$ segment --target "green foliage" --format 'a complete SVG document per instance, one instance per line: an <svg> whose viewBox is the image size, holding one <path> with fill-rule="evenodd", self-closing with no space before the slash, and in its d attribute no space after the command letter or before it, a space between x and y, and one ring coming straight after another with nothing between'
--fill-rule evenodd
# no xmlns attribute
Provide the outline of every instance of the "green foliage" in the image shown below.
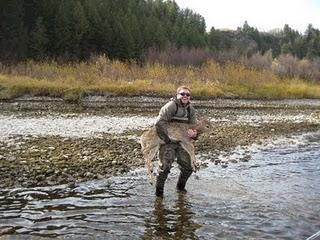
<svg viewBox="0 0 320 240"><path fill-rule="evenodd" d="M72 0L68 1L61 1L55 20L55 34L58 41L56 43L56 48L60 54L67 58L77 58L81 57L81 44L84 36L87 32L88 28L88 22L85 15L83 8L80 2Z"/></svg>
<svg viewBox="0 0 320 240"><path fill-rule="evenodd" d="M231 51L238 54L238 57L250 57L258 53L263 54L271 50L273 58L283 54L289 54L300 59L306 58L311 59L316 59L320 57L320 31L310 24L304 34L294 31L287 23L281 31L265 32L260 32L246 22L235 31L217 30L213 28L207 33L205 19L190 9L181 9L174 0L43 0L0 0L0 62L13 63L30 58L39 60L44 59L53 59L64 62L72 62L86 60L95 55L105 55L112 59L143 61L145 56L149 49L155 49L159 51L164 51L172 48L183 49L197 49L210 50L212 55L222 52Z"/></svg>
<svg viewBox="0 0 320 240"><path fill-rule="evenodd" d="M43 18L39 17L36 23L35 27L32 31L30 35L30 41L29 46L30 50L30 54L34 59L38 60L42 60L46 57L47 51L47 45L49 41L47 35L45 26L43 24Z"/></svg>
<svg viewBox="0 0 320 240"><path fill-rule="evenodd" d="M0 56L2 60L9 62L16 60L23 60L25 57L27 41L27 34L26 29L24 23L24 11L23 0L1 0L0 13Z"/></svg>

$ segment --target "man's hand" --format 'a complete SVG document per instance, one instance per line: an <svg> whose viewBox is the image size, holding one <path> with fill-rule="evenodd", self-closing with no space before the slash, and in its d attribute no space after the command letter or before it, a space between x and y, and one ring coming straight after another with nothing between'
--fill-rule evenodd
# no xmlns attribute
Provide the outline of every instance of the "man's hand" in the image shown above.
<svg viewBox="0 0 320 240"><path fill-rule="evenodd" d="M188 129L187 132L188 137L193 138L191 139L196 139L197 137L197 130L193 129Z"/></svg>

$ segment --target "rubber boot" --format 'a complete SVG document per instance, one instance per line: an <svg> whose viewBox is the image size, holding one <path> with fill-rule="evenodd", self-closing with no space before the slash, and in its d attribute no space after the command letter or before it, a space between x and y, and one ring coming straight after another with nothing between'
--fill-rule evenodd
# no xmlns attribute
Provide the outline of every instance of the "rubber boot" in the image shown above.
<svg viewBox="0 0 320 240"><path fill-rule="evenodd" d="M179 179L177 185L177 191L182 192L187 192L186 188L185 190L186 181L185 181L180 178Z"/></svg>
<svg viewBox="0 0 320 240"><path fill-rule="evenodd" d="M181 172L179 176L179 178L177 184L177 190L180 192L187 192L187 190L185 188L186 184L188 179L192 173L192 171L188 172Z"/></svg>
<svg viewBox="0 0 320 240"><path fill-rule="evenodd" d="M156 187L156 196L159 197L163 197L163 188Z"/></svg>
<svg viewBox="0 0 320 240"><path fill-rule="evenodd" d="M168 175L168 173L164 171L162 171L162 173L161 171L157 177L156 182L156 196L159 197L163 197L164 189L164 185Z"/></svg>

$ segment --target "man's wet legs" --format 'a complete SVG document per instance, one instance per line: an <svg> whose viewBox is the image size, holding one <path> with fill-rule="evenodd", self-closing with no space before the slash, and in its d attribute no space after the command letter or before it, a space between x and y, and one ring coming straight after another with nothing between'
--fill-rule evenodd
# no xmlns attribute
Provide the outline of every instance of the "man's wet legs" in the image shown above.
<svg viewBox="0 0 320 240"><path fill-rule="evenodd" d="M185 187L188 179L192 173L192 171L183 171L183 169L180 173L179 178L177 184L177 190L181 192L186 192L186 191Z"/></svg>
<svg viewBox="0 0 320 240"><path fill-rule="evenodd" d="M191 175L193 171L192 169L191 160L189 155L180 145L179 148L177 150L177 161L180 166L180 172L181 170L177 184L177 190L181 192L186 192L185 186L186 186L187 181Z"/></svg>
<svg viewBox="0 0 320 240"><path fill-rule="evenodd" d="M175 144L164 144L160 146L159 153L160 163L159 172L156 181L156 196L161 197L163 196L164 189L164 185L169 173L172 166L172 164L175 158L175 150L178 146Z"/></svg>
<svg viewBox="0 0 320 240"><path fill-rule="evenodd" d="M159 172L159 175L157 176L156 185L156 196L161 197L163 196L164 188L164 184L167 178L168 174L169 173L163 172Z"/></svg>

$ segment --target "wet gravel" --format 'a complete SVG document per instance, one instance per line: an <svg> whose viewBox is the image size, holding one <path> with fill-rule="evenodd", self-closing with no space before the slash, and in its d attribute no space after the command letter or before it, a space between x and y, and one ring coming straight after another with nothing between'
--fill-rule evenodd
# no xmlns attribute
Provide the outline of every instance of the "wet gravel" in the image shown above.
<svg viewBox="0 0 320 240"><path fill-rule="evenodd" d="M55 185L65 183L71 184L88 180L105 178L115 175L123 174L138 167L144 167L139 141L139 137L145 128L153 123L159 109L166 99L135 97L137 98L115 98L111 99L97 98L86 99L83 103L67 103L53 99L42 100L29 98L0 103L0 187L39 186ZM214 125L214 129L209 135L201 137L196 144L197 153L205 155L207 159L214 162L219 166L226 167L228 163L221 164L217 157L221 152L230 151L236 147L258 143L281 136L295 134L302 132L318 130L320 125L320 104L315 100L293 100L266 102L267 101L219 100L202 101L195 102L199 111L199 115L208 117Z"/></svg>

